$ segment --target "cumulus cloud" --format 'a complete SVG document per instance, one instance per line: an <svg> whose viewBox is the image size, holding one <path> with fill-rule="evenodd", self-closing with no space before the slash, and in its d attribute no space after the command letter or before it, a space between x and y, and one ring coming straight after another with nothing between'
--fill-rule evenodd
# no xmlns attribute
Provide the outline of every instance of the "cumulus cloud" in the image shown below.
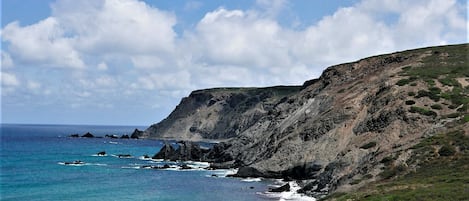
<svg viewBox="0 0 469 201"><path fill-rule="evenodd" d="M123 106L136 100L144 102L138 106L154 106L156 101L161 108L170 103L175 104L180 97L195 89L228 86L264 86L284 84L302 84L305 80L318 77L324 68L330 65L356 60L366 56L425 46L467 42L467 29L466 6L455 0L362 0L349 7L343 7L313 23L293 28L278 21L296 1L280 0L269 1L258 0L248 9L243 10L220 7L203 14L202 18L186 29L177 31L178 18L185 18L176 13L163 10L139 0L59 0L52 4L52 15L33 24L24 26L17 22L12 22L3 27L1 33L2 42L6 48L2 50L2 89L24 88L31 91L47 91L47 96L74 106L107 105L119 105L111 101L120 101ZM202 10L200 1L192 1L181 5L184 11ZM72 68L72 71L54 68L31 68L31 66ZM21 75L20 81L15 75Z"/></svg>
<svg viewBox="0 0 469 201"><path fill-rule="evenodd" d="M268 67L278 65L286 66L291 63L288 53L288 41L285 37L282 29L277 22L267 18L259 18L254 12L246 12L239 10L227 10L222 7L212 12L207 13L201 21L197 25L194 33L188 36L193 52L192 52L196 62L205 63L212 65L219 65L223 64L253 67Z"/></svg>
<svg viewBox="0 0 469 201"><path fill-rule="evenodd" d="M41 64L59 67L84 68L84 64L78 52L70 43L75 39L64 37L64 31L55 17L49 17L35 24L23 27L21 27L17 21L10 23L3 28L2 33L2 40L9 42L8 51L17 58L19 62L23 62L33 64Z"/></svg>
<svg viewBox="0 0 469 201"><path fill-rule="evenodd" d="M172 14L147 5L146 3L134 0L121 0L117 1L113 0L88 0L82 1L66 0L62 0L52 5L53 14L67 31L76 37L76 48L87 53L100 54L115 53L130 54L172 52L174 47L174 39L176 35L172 27L176 24L176 17Z"/></svg>

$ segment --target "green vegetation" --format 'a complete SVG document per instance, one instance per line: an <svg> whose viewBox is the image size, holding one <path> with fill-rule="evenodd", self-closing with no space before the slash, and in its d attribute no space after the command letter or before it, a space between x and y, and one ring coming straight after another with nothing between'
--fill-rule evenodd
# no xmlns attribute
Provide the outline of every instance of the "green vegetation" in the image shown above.
<svg viewBox="0 0 469 201"><path fill-rule="evenodd" d="M466 114L463 118L463 122L466 122L464 123L469 122L469 114Z"/></svg>
<svg viewBox="0 0 469 201"><path fill-rule="evenodd" d="M462 112L466 112L469 107L469 86L463 87L461 85L455 78L460 78L469 77L469 61L467 58L469 47L468 43L463 45L458 45L439 47L433 47L430 52L427 48L419 50L419 51L427 53L431 52L431 54L422 60L423 65L415 66L407 66L403 67L400 75L409 77L399 80L396 84L400 86L403 86L415 80L423 80L429 87L428 91L426 90L421 90L417 93L416 98L427 97L436 102L437 102L442 98L449 101L457 107L449 108L452 109L464 105L457 111ZM436 87L436 80L444 86L451 86L450 90L443 91Z"/></svg>
<svg viewBox="0 0 469 201"><path fill-rule="evenodd" d="M459 82L453 78L449 77L445 77L437 80L444 85L451 86L459 87L461 86Z"/></svg>
<svg viewBox="0 0 469 201"><path fill-rule="evenodd" d="M394 177L401 173L402 173L407 170L406 166L402 165L397 165L399 166L389 166L383 170L384 171L380 173L379 176L384 179L389 179Z"/></svg>
<svg viewBox="0 0 469 201"><path fill-rule="evenodd" d="M399 80L396 84L396 85L401 86L403 86L411 82L411 80L409 79L403 79Z"/></svg>
<svg viewBox="0 0 469 201"><path fill-rule="evenodd" d="M408 96L415 96L416 95L415 92L411 92L413 91L409 92L408 91Z"/></svg>
<svg viewBox="0 0 469 201"><path fill-rule="evenodd" d="M439 92L433 91L429 90L431 91L419 90L416 96L415 96L416 98L427 97L436 102L437 102L441 99L440 98Z"/></svg>
<svg viewBox="0 0 469 201"><path fill-rule="evenodd" d="M423 140L413 148L413 155L407 164L415 164L419 167L414 171L410 170L406 170L405 166L389 166L379 175L389 179L372 183L353 192L332 194L320 200L335 200L339 201L354 200L374 201L401 200L432 200L436 201L459 200L469 200L469 195L467 191L469 188L469 175L467 171L469 167L469 137L465 135L463 130L456 130L451 132L438 134ZM436 154L438 149L434 147L440 147L438 153L443 150L444 154Z"/></svg>
<svg viewBox="0 0 469 201"><path fill-rule="evenodd" d="M441 110L442 108L443 107L439 104L435 104L431 106L432 109Z"/></svg>
<svg viewBox="0 0 469 201"><path fill-rule="evenodd" d="M374 141L373 141L371 142L370 142L361 146L360 148L364 149L368 149L376 146L378 144Z"/></svg>
<svg viewBox="0 0 469 201"><path fill-rule="evenodd" d="M437 113L431 110L425 109L426 108L422 108L415 106L411 106L410 110L408 111L412 113L417 113L427 116L437 116Z"/></svg>
<svg viewBox="0 0 469 201"><path fill-rule="evenodd" d="M336 93L341 93L345 92L345 89L343 88L341 89Z"/></svg>
<svg viewBox="0 0 469 201"><path fill-rule="evenodd" d="M456 151L455 150L453 146L449 145L445 144L447 145L443 145L438 152L440 156L450 156L454 155Z"/></svg>

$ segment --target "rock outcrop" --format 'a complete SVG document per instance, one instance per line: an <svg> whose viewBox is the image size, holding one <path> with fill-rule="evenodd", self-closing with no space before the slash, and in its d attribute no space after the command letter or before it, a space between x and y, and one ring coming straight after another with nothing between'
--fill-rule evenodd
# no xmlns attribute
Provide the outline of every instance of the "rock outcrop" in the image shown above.
<svg viewBox="0 0 469 201"><path fill-rule="evenodd" d="M356 178L363 178L364 183L379 179L384 166L380 161L392 155L394 165L412 166L408 160L412 155L411 147L427 137L459 127L469 128L469 86L468 44L426 48L376 56L327 68L318 79L307 81L302 86L262 88L233 88L200 90L192 92L190 96L183 99L173 112L163 121L148 128L138 137L155 138L192 139L228 139L200 155L192 156L193 148L182 147L177 158L198 159L211 162L218 167L240 167L237 176L244 177L255 176L305 180L301 192L318 196L326 195L330 192L357 188L350 183ZM178 151L165 145L162 155ZM465 135L469 135L468 129L464 129Z"/></svg>
<svg viewBox="0 0 469 201"><path fill-rule="evenodd" d="M206 155L209 151L209 149L202 148L198 143L189 141L181 141L177 143L177 146L176 150L170 143L165 142L164 146L161 148L159 152L155 154L152 158L155 159L173 160L174 161L178 160L187 161L206 161L207 159Z"/></svg>
<svg viewBox="0 0 469 201"><path fill-rule="evenodd" d="M187 97L182 99L181 103L177 107L167 118L160 122L151 126L142 133L139 133L139 137L145 137L163 139L168 138L182 140L215 139L226 139L234 137L245 131L252 126L256 122L263 117L285 96L296 93L300 90L300 86L278 86L266 88L220 88L194 91Z"/></svg>

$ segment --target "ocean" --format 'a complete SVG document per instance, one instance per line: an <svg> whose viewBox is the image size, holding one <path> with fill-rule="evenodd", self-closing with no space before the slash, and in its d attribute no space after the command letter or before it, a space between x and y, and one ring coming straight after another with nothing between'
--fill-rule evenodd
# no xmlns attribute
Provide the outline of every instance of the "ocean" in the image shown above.
<svg viewBox="0 0 469 201"><path fill-rule="evenodd" d="M146 127L124 126L41 125L1 124L1 159L0 196L1 200L87 200L112 200L116 201L125 200L148 200L171 201L175 200L206 201L221 201L279 200L279 196L265 193L275 181L266 179L245 179L224 177L235 170L206 170L202 168L208 164L192 162L187 164L193 169L187 170L180 170L171 165L169 169L159 169L143 168L147 166L161 166L167 162L144 159L143 155L153 156L162 147L163 142L158 140L95 138L70 138L70 134L82 134L89 132L97 136L130 134L135 128L142 129ZM98 156L97 152L106 151L106 156ZM131 155L131 157L118 158L119 154ZM66 164L74 161L83 161L79 164Z"/></svg>

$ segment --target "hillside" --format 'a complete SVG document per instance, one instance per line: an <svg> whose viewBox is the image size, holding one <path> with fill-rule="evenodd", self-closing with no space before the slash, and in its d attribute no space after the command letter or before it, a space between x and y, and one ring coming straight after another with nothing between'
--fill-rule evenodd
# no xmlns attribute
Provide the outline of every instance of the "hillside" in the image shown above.
<svg viewBox="0 0 469 201"><path fill-rule="evenodd" d="M469 135L469 83L468 44L424 48L371 57L354 62L333 66L326 69L320 78L308 81L301 87L287 87L284 93L276 93L276 88L236 89L214 89L195 91L188 97L183 99L180 104L167 119L148 128L144 133L144 137L155 138L202 139L230 139L217 145L204 156L203 160L214 162L215 166L234 166L240 168L238 176L261 176L300 180L303 187L301 192L318 197L335 192L346 192L362 188L373 182L391 179L419 169L428 159L415 160L419 154L427 153L437 156L445 155L445 149L449 149L456 160L466 157L468 153L466 145L457 144L458 140L448 140L438 144L426 145L432 147L425 152L420 153L416 146L436 136L457 132L460 140L465 141Z"/></svg>

